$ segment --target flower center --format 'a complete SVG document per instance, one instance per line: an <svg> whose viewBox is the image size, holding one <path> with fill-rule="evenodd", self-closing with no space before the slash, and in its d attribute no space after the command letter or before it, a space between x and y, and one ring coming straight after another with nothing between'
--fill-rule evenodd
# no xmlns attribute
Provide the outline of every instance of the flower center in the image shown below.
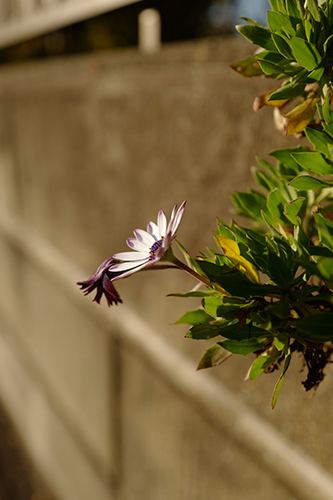
<svg viewBox="0 0 333 500"><path fill-rule="evenodd" d="M156 258L156 253L162 245L164 236L163 238L163 235L162 238L154 243L150 248L149 255L149 260L154 260L155 256Z"/></svg>

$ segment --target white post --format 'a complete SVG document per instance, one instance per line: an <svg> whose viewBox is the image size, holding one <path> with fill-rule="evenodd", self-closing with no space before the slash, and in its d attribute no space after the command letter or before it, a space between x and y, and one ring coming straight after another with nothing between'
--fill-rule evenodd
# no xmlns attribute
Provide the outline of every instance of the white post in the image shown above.
<svg viewBox="0 0 333 500"><path fill-rule="evenodd" d="M138 30L138 40L139 50L144 53L155 53L160 49L161 45L161 22L160 15L158 11L154 9L145 9L139 14L138 23L139 23Z"/></svg>

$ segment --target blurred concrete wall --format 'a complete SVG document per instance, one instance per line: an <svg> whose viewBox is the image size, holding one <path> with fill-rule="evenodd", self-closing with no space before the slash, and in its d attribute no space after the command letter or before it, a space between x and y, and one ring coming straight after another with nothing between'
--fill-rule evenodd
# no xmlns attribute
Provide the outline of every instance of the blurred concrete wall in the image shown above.
<svg viewBox="0 0 333 500"><path fill-rule="evenodd" d="M228 64L251 53L251 47L236 37L164 47L160 53L148 57L131 50L4 66L0 68L0 247L1 273L0 314L0 396L29 454L58 500L202 500L207 498L240 499L332 499L333 443L330 420L333 402L330 389L332 372L312 401L300 391L300 366L295 366L282 390L276 411L270 411L270 395L275 383L276 375L264 376L254 384L242 382L250 359L232 360L211 374L195 372L196 363L207 345L183 339L186 328L172 325L185 310L198 306L198 302L165 297L166 293L187 291L194 283L176 271L140 274L117 284L125 304L110 309L91 303L91 297L84 298L74 282L88 278L105 257L126 249L125 241L135 227L144 227L162 207L169 217L173 204L188 200L187 211L179 232L179 239L194 255L212 244L217 215L229 221L230 193L251 186L250 168L256 154L266 156L270 150L295 143L274 132L270 109L255 114L251 108L254 97L272 86L267 81L242 79L228 68Z"/></svg>

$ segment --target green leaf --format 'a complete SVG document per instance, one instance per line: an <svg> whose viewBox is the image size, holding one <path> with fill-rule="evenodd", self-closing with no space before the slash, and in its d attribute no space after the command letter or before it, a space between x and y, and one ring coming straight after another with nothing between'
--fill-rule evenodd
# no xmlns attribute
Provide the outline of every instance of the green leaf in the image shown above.
<svg viewBox="0 0 333 500"><path fill-rule="evenodd" d="M293 0L295 1L290 1L286 2L287 13L292 19L295 24L297 24L303 21L304 17L303 11L301 6L300 4L300 0Z"/></svg>
<svg viewBox="0 0 333 500"><path fill-rule="evenodd" d="M197 370L218 366L229 358L232 354L224 349L223 347L218 344L215 344L207 350L201 359L198 365Z"/></svg>
<svg viewBox="0 0 333 500"><path fill-rule="evenodd" d="M323 108L324 119L325 117L325 123L329 125L330 124L333 122L333 112L330 108L330 102L329 93L328 93L325 99L325 100L322 110Z"/></svg>
<svg viewBox="0 0 333 500"><path fill-rule="evenodd" d="M246 17L240 17L240 19L246 22L250 25L257 26L263 28L264 28L261 24L254 20L250 18Z"/></svg>
<svg viewBox="0 0 333 500"><path fill-rule="evenodd" d="M208 297L203 300L203 306L206 312L210 315L216 318L217 317L222 317L223 313L225 312L225 308L222 295L218 295L220 296L214 296Z"/></svg>
<svg viewBox="0 0 333 500"><path fill-rule="evenodd" d="M320 98L314 97L309 97L299 104L286 114L284 115L286 122L286 136L302 132L309 124L314 118L316 110L316 105L319 99Z"/></svg>
<svg viewBox="0 0 333 500"><path fill-rule="evenodd" d="M240 248L237 242L230 238L222 237L217 235L216 239L225 256L231 261L233 265L237 267L242 273L244 273L249 280L255 283L260 283L259 275L258 272L248 258L246 258L241 255Z"/></svg>
<svg viewBox="0 0 333 500"><path fill-rule="evenodd" d="M299 197L291 202L287 202L285 205L284 212L285 216L291 221L293 225L299 225L301 221L302 220L298 217L298 214L302 207L305 199L304 197Z"/></svg>
<svg viewBox="0 0 333 500"><path fill-rule="evenodd" d="M309 10L315 21L320 22L320 17L316 0L307 0L307 9Z"/></svg>
<svg viewBox="0 0 333 500"><path fill-rule="evenodd" d="M326 40L323 46L323 49L325 53L327 53L330 47L333 40L333 34L331 34Z"/></svg>
<svg viewBox="0 0 333 500"><path fill-rule="evenodd" d="M259 76L263 74L263 72L259 65L257 60L253 57L249 58L246 58L246 59L235 62L229 65L231 69L232 69L241 75L245 77L250 77Z"/></svg>
<svg viewBox="0 0 333 500"><path fill-rule="evenodd" d="M279 1L277 0L269 0L271 7L273 11L278 11L279 9L278 10Z"/></svg>
<svg viewBox="0 0 333 500"><path fill-rule="evenodd" d="M318 269L323 277L327 280L333 282L333 258L322 258L317 264ZM333 329L333 324L332 327Z"/></svg>
<svg viewBox="0 0 333 500"><path fill-rule="evenodd" d="M333 140L324 132L314 129L310 128L306 128L305 133L308 139L314 147L314 148L322 153L327 157L331 157L330 147L333 145Z"/></svg>
<svg viewBox="0 0 333 500"><path fill-rule="evenodd" d="M181 293L172 293L167 295L168 297L172 297L187 298L196 297L198 298L211 296L213 292L211 291L191 291L193 292L188 292L183 294Z"/></svg>
<svg viewBox="0 0 333 500"><path fill-rule="evenodd" d="M218 219L218 228L216 234L219 236L229 238L234 240L236 239L234 234L227 224L225 223L220 219Z"/></svg>
<svg viewBox="0 0 333 500"><path fill-rule="evenodd" d="M259 61L263 61L271 63L277 66L282 66L281 71L283 71L283 67L286 66L286 60L284 56L283 56L278 52L273 52L265 50L260 52L256 55L256 59Z"/></svg>
<svg viewBox="0 0 333 500"><path fill-rule="evenodd" d="M326 116L324 112L324 106L317 104L317 108L318 112L321 122L322 128L323 126L324 131L332 137L333 137L333 122L330 122L331 117L329 108L328 110L326 110L329 114Z"/></svg>
<svg viewBox="0 0 333 500"><path fill-rule="evenodd" d="M218 343L220 345L231 353L241 355L246 355L254 352L263 348L267 343L267 339L263 339L259 340L255 339L245 339L240 341L228 339Z"/></svg>
<svg viewBox="0 0 333 500"><path fill-rule="evenodd" d="M211 263L203 261L199 261L200 265L205 273L211 280L216 282L231 294L232 296L248 298L256 296L265 296L275 292L280 292L279 288L273 285L259 284L254 283L247 279L241 272L236 269L226 269Z"/></svg>
<svg viewBox="0 0 333 500"><path fill-rule="evenodd" d="M301 146L299 146L295 148L288 148L276 150L270 153L270 155L291 169L296 173L301 171L299 170L301 170L299 165L293 157L292 155L295 153L306 152L310 151L309 150Z"/></svg>
<svg viewBox="0 0 333 500"><path fill-rule="evenodd" d="M239 33L244 37L254 44L267 50L270 50L274 52L277 50L271 38L270 30L256 26L250 25L239 25L235 27Z"/></svg>
<svg viewBox="0 0 333 500"><path fill-rule="evenodd" d="M327 312L317 312L313 314L308 315L300 319L290 319L289 322L296 330L300 336L306 340L313 342L321 343L331 341L333 341L333 312Z"/></svg>
<svg viewBox="0 0 333 500"><path fill-rule="evenodd" d="M287 201L280 192L277 188L272 191L269 194L267 198L267 205L269 210L273 217L278 219L280 220L284 218L283 216L284 208L286 201Z"/></svg>
<svg viewBox="0 0 333 500"><path fill-rule="evenodd" d="M239 324L235 323L235 324L230 325L222 329L220 335L228 339L231 339L239 341L242 340L247 340L257 338L263 338L267 339L272 338L272 335L265 329L254 326L250 323L246 323L239 329Z"/></svg>
<svg viewBox="0 0 333 500"><path fill-rule="evenodd" d="M228 321L231 322L235 320L238 320L238 316L240 309L247 308L251 306L253 302L240 297L233 297L222 295L219 297L209 297L203 300L203 306L206 312L210 315L215 318L224 318ZM216 323L220 326L222 323L219 321ZM223 322L223 327L227 326Z"/></svg>
<svg viewBox="0 0 333 500"><path fill-rule="evenodd" d="M230 321L225 320L224 323L220 322L218 325L214 324L203 324L195 325L186 333L185 338L188 338L196 340L209 340L218 337L222 335L221 333L224 328L229 325Z"/></svg>
<svg viewBox="0 0 333 500"><path fill-rule="evenodd" d="M316 47L311 43L301 38L295 37L291 39L292 48L296 59L299 65L305 68L309 71L314 70L320 64L322 60L320 55Z"/></svg>
<svg viewBox="0 0 333 500"><path fill-rule="evenodd" d="M262 60L258 59L258 62L263 72L267 75L275 75L284 74L284 73L283 69L279 66L269 62Z"/></svg>
<svg viewBox="0 0 333 500"><path fill-rule="evenodd" d="M283 372L279 378L274 390L272 399L272 403L271 404L273 410L275 406L278 398L278 397L286 372L289 367L291 359L291 354L288 353L286 356L285 361Z"/></svg>
<svg viewBox="0 0 333 500"><path fill-rule="evenodd" d="M245 193L243 192L237 192L233 194L232 193L231 198L236 208L239 209L239 213L246 217L256 220L261 219L261 210L266 209L266 197L256 192Z"/></svg>
<svg viewBox="0 0 333 500"><path fill-rule="evenodd" d="M209 315L202 309L196 309L198 310L189 311L184 314L175 324L183 324L183 323L191 325L203 324L208 323L214 319Z"/></svg>
<svg viewBox="0 0 333 500"><path fill-rule="evenodd" d="M280 287L284 289L290 287L294 280L294 278L290 268L284 262L280 257L271 251L268 251L268 261L267 263L268 273L272 280Z"/></svg>
<svg viewBox="0 0 333 500"><path fill-rule="evenodd" d="M315 218L320 239L322 243L330 248L333 248L333 223L323 216L322 213L316 213Z"/></svg>
<svg viewBox="0 0 333 500"><path fill-rule="evenodd" d="M208 340L220 336L229 339L237 340L238 341L246 339L262 337L266 338L270 337L270 333L265 329L254 326L249 323L245 324L240 328L238 320L233 321L221 321L215 324L202 324L193 326L186 334L186 338L189 338L197 340Z"/></svg>
<svg viewBox="0 0 333 500"><path fill-rule="evenodd" d="M298 83L293 81L293 82L287 84L282 86L281 88L272 93L269 99L270 100L276 100L293 99L299 97L303 94L305 88L305 84L303 83Z"/></svg>
<svg viewBox="0 0 333 500"><path fill-rule="evenodd" d="M305 248L308 253L312 256L317 256L322 257L333 258L333 251L326 247L317 245L306 245Z"/></svg>
<svg viewBox="0 0 333 500"><path fill-rule="evenodd" d="M269 313L277 318L281 319L285 319L289 317L290 315L290 309L289 300L288 296L282 296L279 302L270 304L265 310L269 310Z"/></svg>
<svg viewBox="0 0 333 500"><path fill-rule="evenodd" d="M284 33L290 36L295 36L296 32L290 21L290 17L281 13L270 11L268 11L267 16L268 23L269 27L273 33Z"/></svg>
<svg viewBox="0 0 333 500"><path fill-rule="evenodd" d="M314 191L326 188L331 186L333 185L328 183L307 175L300 175L294 179L288 184L293 187L297 190L300 191L305 191L310 190Z"/></svg>
<svg viewBox="0 0 333 500"><path fill-rule="evenodd" d="M265 240L258 235L253 231L249 230L248 233L247 242L250 252L250 254L256 264L261 271L265 273L267 270L267 262L268 252Z"/></svg>
<svg viewBox="0 0 333 500"><path fill-rule="evenodd" d="M271 36L274 43L277 49L281 55L288 59L292 59L293 57L292 50L289 43L288 42L281 34L274 34L274 32Z"/></svg>
<svg viewBox="0 0 333 500"><path fill-rule="evenodd" d="M274 344L276 348L278 351L282 351L284 348L288 337L286 336L288 335L282 335L282 339L280 336L274 338ZM280 354L281 356L281 353Z"/></svg>
<svg viewBox="0 0 333 500"><path fill-rule="evenodd" d="M262 355L257 358L252 365L249 378L251 379L249 380L254 380L262 373L266 370L281 356L281 352L277 352L274 356Z"/></svg>
<svg viewBox="0 0 333 500"><path fill-rule="evenodd" d="M333 174L333 167L331 163L323 157L321 153L309 151L308 152L294 153L292 156L301 167L307 171L320 175L328 175Z"/></svg>
<svg viewBox="0 0 333 500"><path fill-rule="evenodd" d="M314 83L320 81L324 73L325 69L323 66L315 69L311 72L308 75L304 80L304 83Z"/></svg>
<svg viewBox="0 0 333 500"><path fill-rule="evenodd" d="M307 19L305 19L304 22L304 26L306 34L306 37L309 42L311 42L313 31L312 23Z"/></svg>

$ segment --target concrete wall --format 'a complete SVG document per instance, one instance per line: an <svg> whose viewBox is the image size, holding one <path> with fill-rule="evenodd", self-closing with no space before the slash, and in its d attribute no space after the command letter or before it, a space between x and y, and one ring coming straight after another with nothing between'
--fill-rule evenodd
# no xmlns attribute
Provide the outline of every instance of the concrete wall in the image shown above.
<svg viewBox="0 0 333 500"><path fill-rule="evenodd" d="M251 108L254 97L271 86L266 81L244 79L233 73L226 65L251 53L251 48L239 39L232 38L165 47L158 55L144 56L130 50L0 67L0 252L2 284L0 298L0 397L14 423L24 445L53 494L58 500L141 500L200 500L204 498L289 499L333 498L332 478L333 462L330 416L333 402L330 389L332 371L312 401L301 390L297 362L283 387L276 411L269 410L270 395L275 383L275 375L265 376L253 384L242 382L251 359L234 359L211 374L195 372L196 363L206 346L183 339L186 328L172 325L185 310L199 303L164 297L168 293L187 290L194 282L175 271L137 275L117 285L125 304L110 309L94 304L80 293L74 282L88 278L103 259L126 248L125 241L135 227L144 227L162 207L169 216L173 204L189 200L178 238L194 255L212 243L217 215L229 221L230 195L235 190L246 190L252 184L249 171L256 154L264 156L271 150L295 143L273 131L270 109L254 114Z"/></svg>

